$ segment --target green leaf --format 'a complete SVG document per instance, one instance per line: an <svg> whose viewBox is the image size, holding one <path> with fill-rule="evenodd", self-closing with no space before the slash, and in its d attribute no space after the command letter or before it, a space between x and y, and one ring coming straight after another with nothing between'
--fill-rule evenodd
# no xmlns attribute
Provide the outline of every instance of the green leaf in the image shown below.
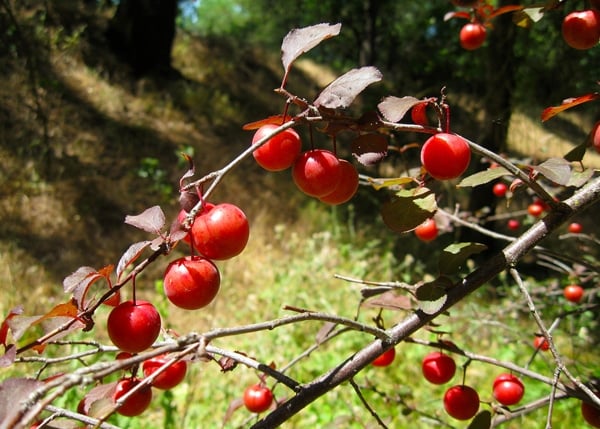
<svg viewBox="0 0 600 429"><path fill-rule="evenodd" d="M579 188L589 181L593 177L594 173L594 169L589 168L582 171L573 171L569 182L566 186L571 186Z"/></svg>
<svg viewBox="0 0 600 429"><path fill-rule="evenodd" d="M461 181L457 186L460 187L472 187L484 184L492 181L498 178L506 175L510 175L511 173L503 167L496 167L492 168L488 168L487 170L478 172L463 179Z"/></svg>
<svg viewBox="0 0 600 429"><path fill-rule="evenodd" d="M488 247L480 243L468 242L464 242L462 243L455 243L448 246L442 251L439 260L439 266L440 274L452 274L458 271L470 256L481 252Z"/></svg>
<svg viewBox="0 0 600 429"><path fill-rule="evenodd" d="M388 179L384 178L369 178L368 180L371 185L375 190L379 190L386 187L400 186L408 184L414 182L414 177L399 177L397 178Z"/></svg>
<svg viewBox="0 0 600 429"><path fill-rule="evenodd" d="M446 290L453 285L451 280L446 277L441 276L431 282L425 283L416 290L416 297L418 301L419 307L425 314L434 314L438 312L446 302L447 298Z"/></svg>
<svg viewBox="0 0 600 429"><path fill-rule="evenodd" d="M383 204L381 213L384 223L392 230L399 233L411 231L433 215L437 209L435 194L429 189L421 186L420 188L400 190L393 199Z"/></svg>
<svg viewBox="0 0 600 429"><path fill-rule="evenodd" d="M548 179L557 184L562 185L566 185L569 181L571 174L571 167L569 163L566 159L562 158L550 158L541 164L532 168L537 171Z"/></svg>
<svg viewBox="0 0 600 429"><path fill-rule="evenodd" d="M488 410L484 410L477 414L471 422L467 428L468 429L491 429L491 412Z"/></svg>

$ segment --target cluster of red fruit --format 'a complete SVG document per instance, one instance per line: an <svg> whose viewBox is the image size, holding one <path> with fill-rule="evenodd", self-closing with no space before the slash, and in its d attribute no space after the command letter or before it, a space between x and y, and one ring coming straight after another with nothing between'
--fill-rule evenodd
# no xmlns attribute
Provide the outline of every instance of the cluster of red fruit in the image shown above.
<svg viewBox="0 0 600 429"><path fill-rule="evenodd" d="M340 159L332 152L322 149L312 149L302 153L302 143L300 137L296 131L290 128L275 135L253 152L254 158L260 166L269 171L282 171L291 167L293 180L299 189L306 194L330 205L338 205L349 201L355 194L359 185L359 177L357 169L348 160ZM253 136L252 144L256 144L260 141L274 132L278 127L273 124L266 124L259 128Z"/></svg>
<svg viewBox="0 0 600 429"><path fill-rule="evenodd" d="M150 377L160 369L161 371L152 381L150 384L145 385L134 392L122 403L117 412L122 415L132 417L142 414L150 405L152 398L152 387L163 390L171 389L181 383L185 377L187 370L187 363L183 360L178 360L174 362L170 362L171 358L167 355L160 355L147 360L142 363L142 370L145 377ZM129 376L118 381L112 398L116 402L135 388L143 381L135 376ZM122 352L117 355L117 359L125 359L132 355L126 352ZM85 410L78 410L83 412L85 415Z"/></svg>

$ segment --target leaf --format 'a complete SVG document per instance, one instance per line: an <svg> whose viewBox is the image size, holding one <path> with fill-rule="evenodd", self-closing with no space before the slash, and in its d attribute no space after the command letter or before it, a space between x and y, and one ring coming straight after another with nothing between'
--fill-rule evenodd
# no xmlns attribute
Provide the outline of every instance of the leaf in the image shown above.
<svg viewBox="0 0 600 429"><path fill-rule="evenodd" d="M566 185L569 181L571 174L571 167L568 161L563 158L551 158L540 164L533 167L533 170L537 171L551 181L560 185Z"/></svg>
<svg viewBox="0 0 600 429"><path fill-rule="evenodd" d="M76 318L78 315L78 309L73 300L71 300L65 303L58 304L54 307L47 313L41 317L35 322L31 325L33 325L44 322L46 320L52 318L61 317Z"/></svg>
<svg viewBox="0 0 600 429"><path fill-rule="evenodd" d="M118 381L114 381L106 384L101 384L94 387L83 397L81 405L85 414L93 417L100 418L106 416L107 413L111 411L114 405L113 397Z"/></svg>
<svg viewBox="0 0 600 429"><path fill-rule="evenodd" d="M529 28L534 23L538 22L543 18L544 14L545 8L541 7L531 7L529 8L525 8L520 11L515 12L512 17L513 23L518 26L524 28Z"/></svg>
<svg viewBox="0 0 600 429"><path fill-rule="evenodd" d="M375 164L383 159L387 154L388 142L386 137L380 134L368 133L370 134L360 134L352 143L352 154L360 163L367 166Z"/></svg>
<svg viewBox="0 0 600 429"><path fill-rule="evenodd" d="M383 178L368 178L368 181L375 190L379 190L386 187L393 187L405 185L413 182L416 180L412 177L400 177L398 178L389 179Z"/></svg>
<svg viewBox="0 0 600 429"><path fill-rule="evenodd" d="M291 120L291 116L288 115L284 117L285 116L281 114L270 116L261 120L248 123L243 125L242 129L250 131L252 130L256 130L260 128L265 125L271 124L275 125L280 126L287 122Z"/></svg>
<svg viewBox="0 0 600 429"><path fill-rule="evenodd" d="M74 272L68 276L63 280L63 289L65 293L69 293L79 287L81 283L86 281L89 282L89 277L99 274L95 268L86 266L80 267Z"/></svg>
<svg viewBox="0 0 600 429"><path fill-rule="evenodd" d="M541 118L543 122L568 109L586 102L592 101L600 98L600 93L591 93L578 97L564 100L560 106L549 107L545 109L542 113Z"/></svg>
<svg viewBox="0 0 600 429"><path fill-rule="evenodd" d="M439 312L446 302L447 298L446 290L452 286L452 282L446 277L439 277L433 281L424 284L417 289L416 295L420 309L425 313L430 315Z"/></svg>
<svg viewBox="0 0 600 429"><path fill-rule="evenodd" d="M116 271L117 281L120 281L122 275L125 269L132 263L139 258L144 249L150 245L151 241L143 241L132 244L127 250L121 257L118 263Z"/></svg>
<svg viewBox="0 0 600 429"><path fill-rule="evenodd" d="M319 24L299 29L292 29L284 38L281 46L282 56L282 61L285 73L283 78L281 87L284 87L288 75L292 64L299 56L313 48L325 40L338 35L341 29L341 23L333 25L326 23Z"/></svg>
<svg viewBox="0 0 600 429"><path fill-rule="evenodd" d="M424 101L411 96L398 97L392 96L388 96L381 101L378 105L379 110L385 119L391 122L399 122L411 108Z"/></svg>
<svg viewBox="0 0 600 429"><path fill-rule="evenodd" d="M347 108L362 91L369 85L382 80L382 73L376 68L371 66L368 66L357 69L353 69L338 78L325 88L320 94L314 102L314 106L332 109L342 109Z"/></svg>
<svg viewBox="0 0 600 429"><path fill-rule="evenodd" d="M181 154L188 163L188 169L182 176L179 181L180 189L184 187L185 178L186 179L194 176L195 172L195 166L193 160L188 154L184 153Z"/></svg>
<svg viewBox="0 0 600 429"><path fill-rule="evenodd" d="M15 307L9 311L9 313L5 318L0 326L0 344L6 347L7 345L7 338L9 327L9 321L16 316L23 313L23 305L18 305L20 306Z"/></svg>
<svg viewBox="0 0 600 429"><path fill-rule="evenodd" d="M384 223L391 229L396 232L406 232L411 231L433 215L437 209L437 205L435 199L435 195L430 189L423 187L406 190L400 190L393 199L383 204L381 213Z"/></svg>
<svg viewBox="0 0 600 429"><path fill-rule="evenodd" d="M16 352L17 350L16 345L12 344L6 347L5 348L5 353L0 358L0 368L4 368L9 366L13 364L16 358Z"/></svg>
<svg viewBox="0 0 600 429"><path fill-rule="evenodd" d="M328 337L331 332L336 328L337 324L338 323L330 322L325 322L321 328L317 333L315 338L316 344L322 344Z"/></svg>
<svg viewBox="0 0 600 429"><path fill-rule="evenodd" d="M510 175L511 173L503 167L496 167L492 168L489 168L466 177L461 180L457 187L473 187L488 183L498 178L506 175Z"/></svg>
<svg viewBox="0 0 600 429"><path fill-rule="evenodd" d="M438 265L440 274L452 274L459 270L463 264L467 261L470 256L477 254L487 249L487 246L479 243L469 242L464 242L462 243L454 243L446 247L442 252L440 256Z"/></svg>
<svg viewBox="0 0 600 429"><path fill-rule="evenodd" d="M593 177L594 173L594 169L586 169L582 171L573 171L570 180L566 186L579 188L585 184Z"/></svg>
<svg viewBox="0 0 600 429"><path fill-rule="evenodd" d="M490 410L483 410L475 416L473 420L470 423L467 429L490 429L492 426L492 416Z"/></svg>
<svg viewBox="0 0 600 429"><path fill-rule="evenodd" d="M125 223L150 233L160 234L161 229L165 226L165 216L160 206L154 206L147 209L139 215L126 215Z"/></svg>
<svg viewBox="0 0 600 429"><path fill-rule="evenodd" d="M454 18L459 18L464 19L471 20L471 15L469 12L463 11L450 11L452 12L447 12L444 16L444 21L447 21Z"/></svg>
<svg viewBox="0 0 600 429"><path fill-rule="evenodd" d="M403 294L399 294L392 290L389 290L379 295L365 301L364 306L368 307L377 308L382 308L390 310L408 310L412 309L412 301L410 297Z"/></svg>
<svg viewBox="0 0 600 429"><path fill-rule="evenodd" d="M582 143L576 146L572 149L566 154L564 155L564 159L570 162L580 162L583 158L586 152L588 144L587 140Z"/></svg>
<svg viewBox="0 0 600 429"><path fill-rule="evenodd" d="M226 426L226 424L232 417L234 412L238 409L242 407L243 407L243 400L240 396L240 398L236 398L231 401L230 402L228 407L223 417L223 426Z"/></svg>
<svg viewBox="0 0 600 429"><path fill-rule="evenodd" d="M13 427L17 420L23 404L35 390L43 386L43 382L30 378L10 378L0 382L0 427Z"/></svg>

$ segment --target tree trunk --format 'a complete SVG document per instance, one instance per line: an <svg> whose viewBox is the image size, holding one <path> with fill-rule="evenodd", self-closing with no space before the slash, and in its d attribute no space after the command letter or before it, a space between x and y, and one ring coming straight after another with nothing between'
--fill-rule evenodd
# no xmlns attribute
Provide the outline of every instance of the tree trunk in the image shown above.
<svg viewBox="0 0 600 429"><path fill-rule="evenodd" d="M177 12L177 0L121 0L107 30L107 38L112 49L119 57L131 67L135 75L139 76L154 72L163 74L172 72L171 63L171 53L175 32L175 23Z"/></svg>

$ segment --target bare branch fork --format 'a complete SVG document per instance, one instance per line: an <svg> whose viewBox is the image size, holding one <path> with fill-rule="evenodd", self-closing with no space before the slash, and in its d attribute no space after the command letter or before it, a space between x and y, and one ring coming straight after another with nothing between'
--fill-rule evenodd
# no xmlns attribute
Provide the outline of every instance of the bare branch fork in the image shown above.
<svg viewBox="0 0 600 429"><path fill-rule="evenodd" d="M549 234L566 222L574 214L582 211L600 200L600 178L596 178L577 191L572 197L557 205L547 216L536 223L518 239L508 245L499 253L470 274L448 291L446 302L438 312L430 315L418 311L410 315L404 320L388 330L390 341L376 339L356 353L350 356L339 365L309 383L305 384L302 389L272 412L252 426L253 429L263 429L277 427L294 415L326 393L341 384L348 381L384 351L403 341L487 282L506 269L510 269Z"/></svg>

